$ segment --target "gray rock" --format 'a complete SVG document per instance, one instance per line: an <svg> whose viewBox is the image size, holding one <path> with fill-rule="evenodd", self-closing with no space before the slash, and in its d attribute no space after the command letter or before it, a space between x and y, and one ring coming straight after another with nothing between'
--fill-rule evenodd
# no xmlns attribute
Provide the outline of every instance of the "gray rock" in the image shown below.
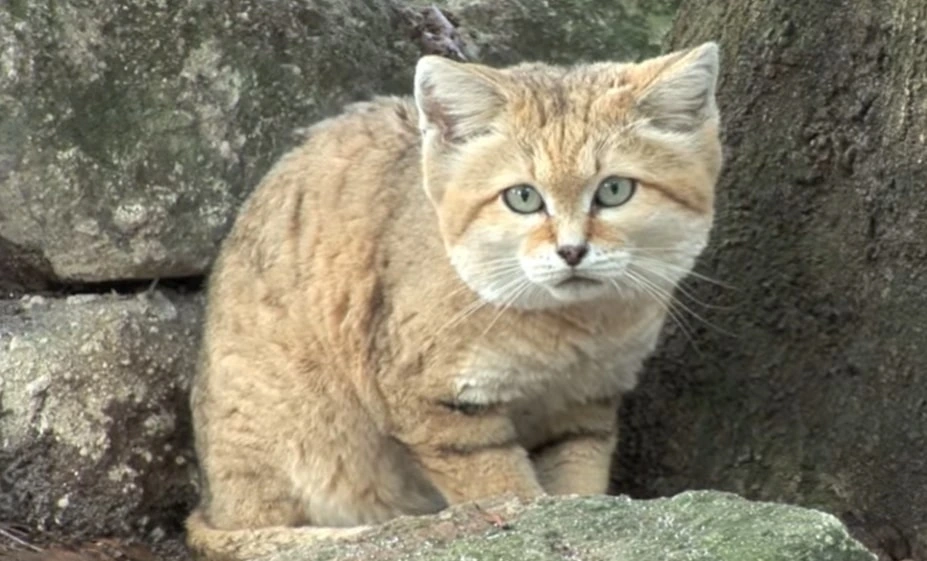
<svg viewBox="0 0 927 561"><path fill-rule="evenodd" d="M682 493L670 499L632 501L626 497L545 498L526 504L513 499L492 501L479 507L465 504L431 517L411 517L394 520L350 542L326 543L298 548L267 557L261 561L391 560L458 561L534 560L685 561L873 561L877 558L849 536L839 519L822 512L779 504L751 502L731 494L703 491Z"/></svg>
<svg viewBox="0 0 927 561"><path fill-rule="evenodd" d="M291 131L337 111L346 102L378 94L409 93L414 60L419 56L415 11L390 0L365 0L208 3L194 0L133 2L24 0L0 6L0 261L14 265L0 269L0 292L40 288L50 281L75 282L193 276L204 274L243 197L293 141ZM634 1L603 3L586 0L527 3L514 0L443 1L470 39L468 53L482 61L502 64L533 58L565 63L582 59L634 58L655 52L676 1L649 3Z"/></svg>
<svg viewBox="0 0 927 561"><path fill-rule="evenodd" d="M134 296L83 294L55 300L32 295L17 301L0 301L0 520L14 520L47 529L64 528L73 536L110 534L161 535L179 530L178 512L188 509L194 495L187 406L188 381L193 369L202 298L154 291Z"/></svg>
<svg viewBox="0 0 927 561"><path fill-rule="evenodd" d="M472 52L483 62L494 64L511 64L530 59L563 64L599 60L636 60L660 53L662 38L669 28L680 0L621 0L606 2L595 0L571 0L526 2L522 0L443 0L436 2L414 0L418 4L436 4L456 15L462 31L474 47Z"/></svg>
<svg viewBox="0 0 927 561"><path fill-rule="evenodd" d="M290 143L290 130L336 111L345 101L407 89L418 48L406 36L409 32L390 0L365 0L210 3L193 0L117 2L107 0L46 2L27 0L0 5L0 245L37 256L29 263L49 263L48 272L61 281L95 281L199 275L205 271L243 196Z"/></svg>

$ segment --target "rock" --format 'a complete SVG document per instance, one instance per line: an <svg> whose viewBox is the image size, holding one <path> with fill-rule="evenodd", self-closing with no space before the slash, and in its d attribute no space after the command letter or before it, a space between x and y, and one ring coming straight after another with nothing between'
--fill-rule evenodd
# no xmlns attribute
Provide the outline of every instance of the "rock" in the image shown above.
<svg viewBox="0 0 927 561"><path fill-rule="evenodd" d="M367 0L207 3L191 0L170 3L159 0L124 3L103 0L48 2L25 0L0 6L0 250L32 255L29 264L49 264L43 271L64 282L203 275L242 198L290 143L290 130L336 111L345 101L407 90L418 51L391 0Z"/></svg>
<svg viewBox="0 0 927 561"><path fill-rule="evenodd" d="M0 280L0 298L14 297L23 294L27 288L42 290L48 289L50 279L54 277L50 266L38 251L31 251L25 248L16 246L0 237Z"/></svg>
<svg viewBox="0 0 927 561"><path fill-rule="evenodd" d="M344 103L378 94L409 93L414 62L422 49L433 53L434 43L421 33L423 18L396 0L365 0L208 3L192 0L115 3L104 0L47 2L25 0L0 6L0 260L14 265L0 269L0 293L40 288L52 281L62 283L195 276L204 274L241 201L271 165L293 142L291 131L339 110ZM676 1L653 2L643 11L639 2L601 3L585 0L530 4L514 0L442 1L466 31L469 56L500 64L531 58L562 62L598 58L634 58L655 52Z"/></svg>
<svg viewBox="0 0 927 561"><path fill-rule="evenodd" d="M388 523L352 541L300 547L264 558L262 561L357 560L481 561L527 559L538 561L572 559L622 561L876 561L876 557L853 539L838 519L823 512L779 504L751 502L732 494L693 490L668 499L631 500L626 497L544 498L526 504L515 499L498 499L482 506L462 505L433 516L401 518Z"/></svg>
<svg viewBox="0 0 927 561"><path fill-rule="evenodd" d="M0 520L10 520L45 529L62 529L72 536L134 535L156 537L180 531L179 513L190 508L194 494L187 395L189 378L193 371L202 297L154 291L133 296L85 294L59 299L29 296L17 301L0 301Z"/></svg>
<svg viewBox="0 0 927 561"><path fill-rule="evenodd" d="M597 60L636 60L660 53L662 38L670 26L679 0L659 0L655 1L623 0L604 2L593 0L581 0L525 2L521 0L443 0L436 2L416 0L419 5L436 4L455 15L463 33L472 45L473 55L483 62L501 65L533 60L564 64Z"/></svg>

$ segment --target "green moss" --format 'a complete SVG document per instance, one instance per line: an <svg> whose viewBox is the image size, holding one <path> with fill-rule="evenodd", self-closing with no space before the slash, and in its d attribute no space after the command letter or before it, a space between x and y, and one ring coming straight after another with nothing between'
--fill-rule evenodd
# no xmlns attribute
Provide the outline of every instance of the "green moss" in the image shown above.
<svg viewBox="0 0 927 561"><path fill-rule="evenodd" d="M474 527L462 516L450 516L450 525L456 529L458 535L438 537L438 530L430 532L422 522L430 520L436 529L439 524L434 518L413 518L386 526L369 539L357 544L337 544L291 551L265 560L280 561L343 559L446 561L550 561L566 559L634 561L875 561L875 557L851 538L837 519L825 513L781 504L751 502L734 495L715 492L688 492L669 499L635 501L622 497L596 497L577 499L544 498L507 518L508 530L487 525ZM447 524L449 515L445 514L440 523Z"/></svg>
<svg viewBox="0 0 927 561"><path fill-rule="evenodd" d="M7 10L11 16L15 19L21 19L25 18L27 11L27 0L7 0Z"/></svg>

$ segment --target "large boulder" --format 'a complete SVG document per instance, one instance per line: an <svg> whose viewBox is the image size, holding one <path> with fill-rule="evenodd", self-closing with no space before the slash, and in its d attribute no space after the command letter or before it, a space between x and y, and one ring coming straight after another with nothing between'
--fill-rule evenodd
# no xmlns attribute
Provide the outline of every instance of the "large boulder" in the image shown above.
<svg viewBox="0 0 927 561"><path fill-rule="evenodd" d="M96 281L200 275L205 271L243 196L290 143L289 131L333 112L346 100L407 90L418 47L406 37L410 32L391 0L365 0L213 3L188 0L178 2L40 1L6 2L0 9L0 245L17 247L30 271L44 271L61 281Z"/></svg>
<svg viewBox="0 0 927 561"><path fill-rule="evenodd" d="M581 560L648 561L875 561L875 556L850 537L839 519L823 512L770 503L749 502L734 495L714 492L688 492L669 499L633 501L626 497L544 498L527 503L512 499L496 500L484 505L464 504L433 516L398 518L352 541L304 546L270 556L260 561L307 561L311 560L368 561L418 560L425 561L507 561L526 558L537 561Z"/></svg>
<svg viewBox="0 0 927 561"><path fill-rule="evenodd" d="M179 515L191 506L194 495L187 392L195 361L203 297L154 290L131 296L84 294L55 300L31 295L17 301L0 301L0 520L19 522L46 529L65 528L71 536L138 535L156 539L179 532L181 520Z"/></svg>
<svg viewBox="0 0 927 561"><path fill-rule="evenodd" d="M419 7L386 0L200 2L196 0L127 2L59 0L53 2L27 0L0 5L0 260L13 265L0 268L0 292L42 288L47 284L196 276L205 273L242 199L293 140L291 131L337 111L344 103L378 94L408 93L423 34ZM461 14L451 18L466 30L467 54L500 64L530 58L564 62L580 59L633 57L655 53L674 1L656 3L645 12L633 1L607 3L573 0L554 4L482 0L438 2Z"/></svg>

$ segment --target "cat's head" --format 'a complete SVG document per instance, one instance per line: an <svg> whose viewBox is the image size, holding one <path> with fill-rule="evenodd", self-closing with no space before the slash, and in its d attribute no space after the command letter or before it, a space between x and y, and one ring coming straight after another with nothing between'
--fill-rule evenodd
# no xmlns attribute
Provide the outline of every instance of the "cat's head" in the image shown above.
<svg viewBox="0 0 927 561"><path fill-rule="evenodd" d="M538 309L605 298L666 298L677 282L690 271L696 258L707 243L712 223L714 187L722 163L715 89L718 71L718 48L713 42L635 64L599 63L564 68L530 63L505 69L459 63L432 56L422 57L416 67L415 94L423 137L422 151L425 188L435 207L448 255L461 278L485 299L496 304Z"/></svg>

